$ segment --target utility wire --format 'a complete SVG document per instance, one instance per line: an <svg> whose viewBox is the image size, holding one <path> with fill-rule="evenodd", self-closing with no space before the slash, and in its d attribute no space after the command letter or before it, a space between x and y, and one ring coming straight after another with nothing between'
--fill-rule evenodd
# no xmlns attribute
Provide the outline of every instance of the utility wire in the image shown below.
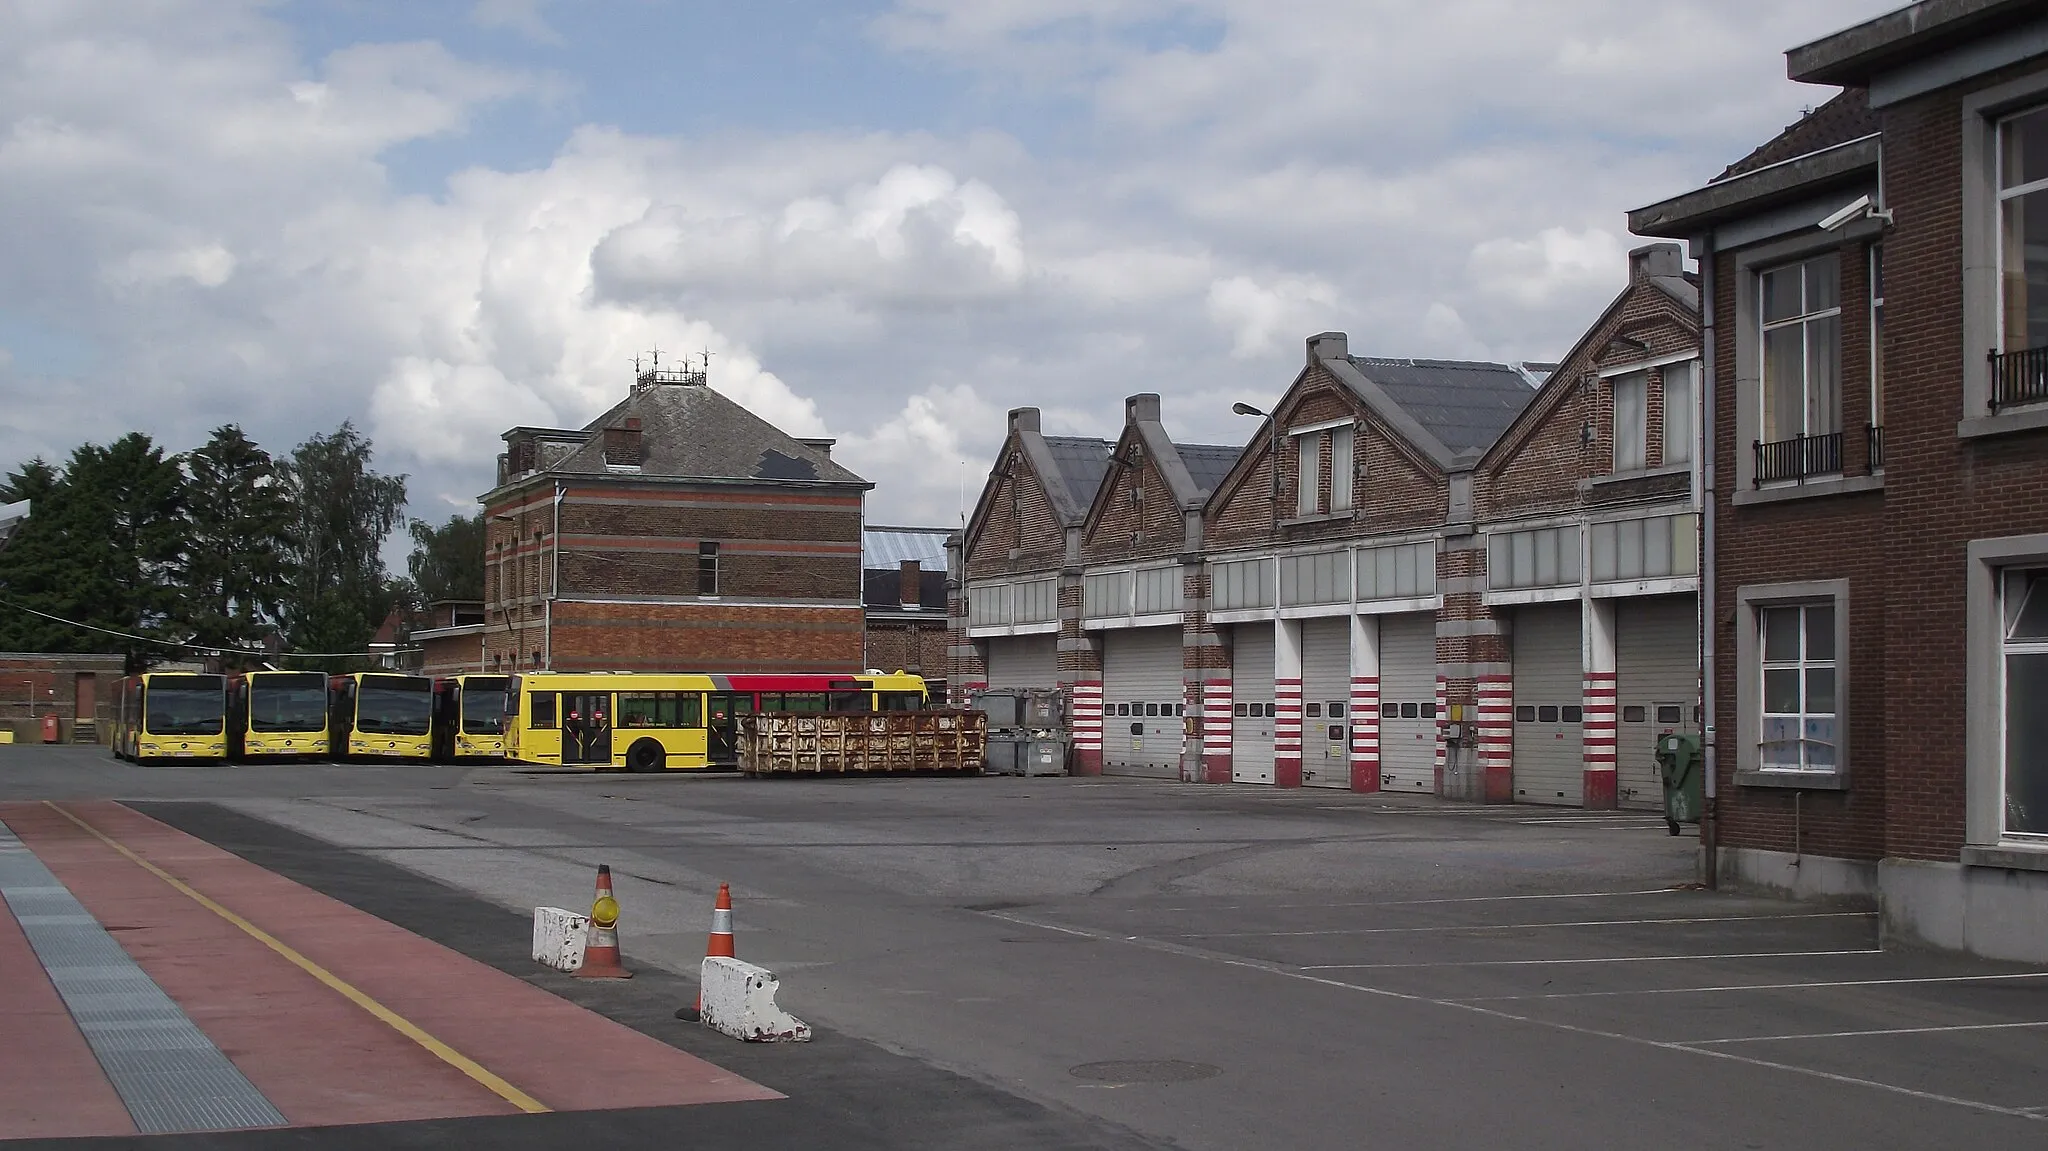
<svg viewBox="0 0 2048 1151"><path fill-rule="evenodd" d="M265 658L371 658L390 654L422 650L416 647L403 648L395 647L387 651L336 652L304 652L296 651L272 652L259 649L200 645L134 634L77 621L0 599L0 605L51 621L84 630L131 640L206 654L247 656Z"/></svg>

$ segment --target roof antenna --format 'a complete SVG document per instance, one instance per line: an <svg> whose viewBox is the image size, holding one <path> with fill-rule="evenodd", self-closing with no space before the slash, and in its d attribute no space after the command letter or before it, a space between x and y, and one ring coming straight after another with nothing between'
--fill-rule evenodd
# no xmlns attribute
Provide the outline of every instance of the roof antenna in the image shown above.
<svg viewBox="0 0 2048 1151"><path fill-rule="evenodd" d="M707 347L701 353L704 373L708 376L709 363L714 353Z"/></svg>
<svg viewBox="0 0 2048 1151"><path fill-rule="evenodd" d="M659 366L659 350L657 341L652 351L652 367L657 370Z"/></svg>

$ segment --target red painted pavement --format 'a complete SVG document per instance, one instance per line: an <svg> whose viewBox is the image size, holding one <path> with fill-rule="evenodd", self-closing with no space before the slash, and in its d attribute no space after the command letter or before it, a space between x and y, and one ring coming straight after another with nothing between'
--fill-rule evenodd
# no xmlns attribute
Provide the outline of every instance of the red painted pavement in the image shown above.
<svg viewBox="0 0 2048 1151"><path fill-rule="evenodd" d="M72 1019L12 914L0 912L0 1140L136 1134L131 1118Z"/></svg>
<svg viewBox="0 0 2048 1151"><path fill-rule="evenodd" d="M309 889L115 803L66 804L66 808L99 829L555 1110L584 1110L779 1098L778 1094L466 957ZM129 861L45 806L0 804L0 814L104 924L147 916L143 930L116 932L116 937L295 1124L375 1121L389 1118L502 1113L511 1106L321 984L274 952Z"/></svg>

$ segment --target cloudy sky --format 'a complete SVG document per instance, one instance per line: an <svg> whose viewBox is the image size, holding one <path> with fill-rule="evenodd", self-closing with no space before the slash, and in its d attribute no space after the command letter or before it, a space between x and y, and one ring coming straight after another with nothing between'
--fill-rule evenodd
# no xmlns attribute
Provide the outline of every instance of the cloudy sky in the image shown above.
<svg viewBox="0 0 2048 1151"><path fill-rule="evenodd" d="M1784 80L1782 50L1895 7L1893 0L789 0L414 0L8 0L0 20L0 468L140 427L176 450L233 420L274 450L352 418L374 438L384 467L412 475L413 515L442 519L489 486L500 431L516 423L580 426L624 393L636 352L710 350L712 384L795 434L838 436L837 456L875 482L871 521L954 523L960 487L978 488L1010 406L1040 405L1050 431L1113 435L1126 393L1158 391L1177 439L1241 443L1255 431L1229 404L1267 401L1292 379L1310 333L1347 330L1355 354L1542 359L1561 354L1624 279L1626 210L1696 185L1831 93Z"/></svg>

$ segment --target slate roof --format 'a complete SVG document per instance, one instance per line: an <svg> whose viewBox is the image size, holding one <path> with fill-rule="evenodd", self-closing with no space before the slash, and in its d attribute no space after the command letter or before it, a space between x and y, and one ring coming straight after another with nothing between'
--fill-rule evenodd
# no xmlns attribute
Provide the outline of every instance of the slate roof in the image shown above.
<svg viewBox="0 0 2048 1151"><path fill-rule="evenodd" d="M865 568L896 570L902 561L917 560L926 569L943 571L946 563L945 540L953 529L868 526L863 530L863 564Z"/></svg>
<svg viewBox="0 0 2048 1151"><path fill-rule="evenodd" d="M897 610L902 607L900 573L898 569L866 568L863 573L863 606L870 609ZM924 569L920 574L919 585L920 607L943 621L947 605L947 573L943 570Z"/></svg>
<svg viewBox="0 0 2048 1151"><path fill-rule="evenodd" d="M1059 473L1056 477L1045 477L1047 494L1064 524L1077 524L1084 518L1109 467L1113 444L1109 441L1085 437L1045 436L1043 440Z"/></svg>
<svg viewBox="0 0 2048 1151"><path fill-rule="evenodd" d="M1867 90L1847 88L1726 169L1709 183L1727 179L1870 135L1880 130L1879 116L1869 107Z"/></svg>
<svg viewBox="0 0 2048 1151"><path fill-rule="evenodd" d="M1536 394L1527 377L1510 365L1485 362L1395 359L1349 356L1349 362L1453 454L1490 447Z"/></svg>
<svg viewBox="0 0 2048 1151"><path fill-rule="evenodd" d="M1234 466L1243 452L1243 447L1222 445L1196 445L1176 444L1175 447L1201 496L1206 497L1212 493Z"/></svg>
<svg viewBox="0 0 2048 1151"><path fill-rule="evenodd" d="M643 453L640 474L651 476L873 485L833 461L820 449L809 447L749 411L746 407L706 386L656 383L636 385L625 399L584 428L591 436L552 469L572 473L607 474L602 431L636 417L641 421Z"/></svg>

